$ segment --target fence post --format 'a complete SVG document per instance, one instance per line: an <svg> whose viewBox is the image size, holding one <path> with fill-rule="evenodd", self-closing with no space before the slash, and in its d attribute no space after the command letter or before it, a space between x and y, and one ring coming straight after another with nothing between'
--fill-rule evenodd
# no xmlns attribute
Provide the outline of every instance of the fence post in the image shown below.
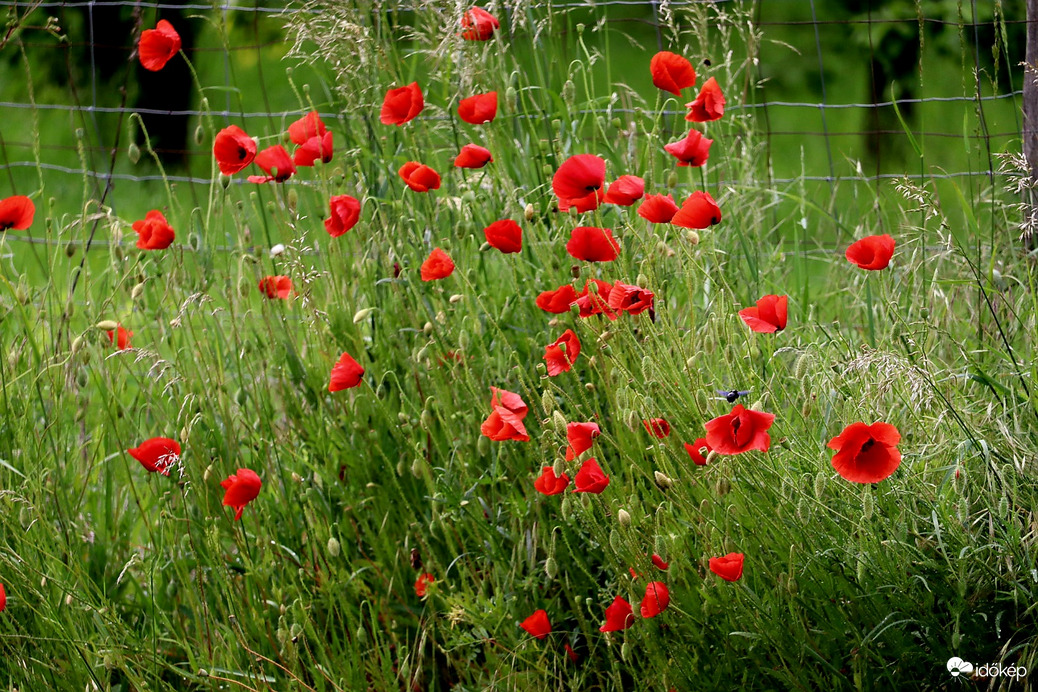
<svg viewBox="0 0 1038 692"><path fill-rule="evenodd" d="M1026 16L1027 30L1023 89L1023 151L1033 180L1038 180L1038 80L1038 30L1038 0L1027 0ZM1032 192L1030 201L1033 206L1035 202Z"/></svg>

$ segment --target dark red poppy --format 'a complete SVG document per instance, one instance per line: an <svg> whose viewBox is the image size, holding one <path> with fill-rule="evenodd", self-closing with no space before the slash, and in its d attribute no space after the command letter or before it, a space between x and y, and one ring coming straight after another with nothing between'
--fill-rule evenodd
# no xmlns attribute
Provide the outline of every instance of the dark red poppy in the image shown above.
<svg viewBox="0 0 1038 692"><path fill-rule="evenodd" d="M487 242L493 247L506 254L517 253L522 250L522 229L516 222L510 219L496 221L485 228L484 232Z"/></svg>
<svg viewBox="0 0 1038 692"><path fill-rule="evenodd" d="M170 470L179 462L181 447L177 442L169 438L161 437L155 437L144 441L137 447L129 449L126 452L139 462L149 472L157 472L168 477Z"/></svg>
<svg viewBox="0 0 1038 692"><path fill-rule="evenodd" d="M668 421L662 418L656 418L643 420L643 425L650 434L655 437L661 439L668 437L671 431L670 425Z"/></svg>
<svg viewBox="0 0 1038 692"><path fill-rule="evenodd" d="M581 346L578 336L571 329L567 329L558 339L545 347L544 359L546 362L548 375L553 377L570 370L575 362L580 352Z"/></svg>
<svg viewBox="0 0 1038 692"><path fill-rule="evenodd" d="M134 222L132 228L139 236L135 247L145 250L160 250L168 248L175 239L175 233L162 213L157 210L151 210L146 215L145 219Z"/></svg>
<svg viewBox="0 0 1038 692"><path fill-rule="evenodd" d="M569 643L565 643L564 647L567 654L572 663L576 663L579 658L577 654L570 645Z"/></svg>
<svg viewBox="0 0 1038 692"><path fill-rule="evenodd" d="M652 563L659 569L665 571L669 568L669 563L665 562L659 555L654 553L651 557Z"/></svg>
<svg viewBox="0 0 1038 692"><path fill-rule="evenodd" d="M241 517L245 506L257 497L261 489L262 483L260 477L252 470L245 468L239 468L236 474L230 476L220 483L221 487L225 489L225 493L222 504L233 508L237 511L234 518L237 522Z"/></svg>
<svg viewBox="0 0 1038 692"><path fill-rule="evenodd" d="M605 475L603 471L595 459L593 457L585 460L576 475L574 480L575 488L573 492L583 492L597 494L601 493L609 484L609 476Z"/></svg>
<svg viewBox="0 0 1038 692"><path fill-rule="evenodd" d="M488 162L494 162L490 151L484 147L473 144L466 144L462 148L459 154L454 161L454 166L459 168L476 169L484 167Z"/></svg>
<svg viewBox="0 0 1038 692"><path fill-rule="evenodd" d="M490 39L495 31L500 26L498 20L488 12L478 7L473 7L464 14L461 21L462 31L461 36L464 40L473 41L486 41Z"/></svg>
<svg viewBox="0 0 1038 692"><path fill-rule="evenodd" d="M436 580L433 575L429 573L423 573L418 576L414 584L414 589L416 594L419 598L423 598L427 595L428 586Z"/></svg>
<svg viewBox="0 0 1038 692"><path fill-rule="evenodd" d="M24 230L30 227L34 219L35 205L29 197L18 195L0 201L0 232L8 230Z"/></svg>
<svg viewBox="0 0 1038 692"><path fill-rule="evenodd" d="M249 175L247 181L260 184L271 182L284 182L297 172L295 165L282 145L278 144L265 149L257 154L254 161L266 174L265 176Z"/></svg>
<svg viewBox="0 0 1038 692"><path fill-rule="evenodd" d="M892 257L895 247L895 240L887 234L865 237L852 244L846 251L847 260L862 269L869 270L881 270L887 267Z"/></svg>
<svg viewBox="0 0 1038 692"><path fill-rule="evenodd" d="M605 161L599 156L588 154L579 154L570 157L560 166L553 177L552 188L557 197L572 204L574 200L579 200L595 193L603 187L605 175Z"/></svg>
<svg viewBox="0 0 1038 692"><path fill-rule="evenodd" d="M892 475L901 462L901 454L897 447L901 437L897 427L884 422L877 422L868 426L861 421L849 425L837 436L829 440L828 447L837 451L832 460L832 465L843 478L849 481L859 483L877 483Z"/></svg>
<svg viewBox="0 0 1038 692"><path fill-rule="evenodd" d="M720 209L710 194L702 191L696 191L683 203L681 208L675 213L671 220L672 224L686 228L697 229L704 229L721 222L722 217Z"/></svg>
<svg viewBox="0 0 1038 692"><path fill-rule="evenodd" d="M427 192L430 190L439 189L441 183L441 179L438 173L430 167L416 162L407 162L397 171L409 188L417 192Z"/></svg>
<svg viewBox="0 0 1038 692"><path fill-rule="evenodd" d="M110 341L114 346L115 344L117 350L124 350L130 348L130 339L133 335L133 332L126 330L120 323L115 330L107 330L107 334Z"/></svg>
<svg viewBox="0 0 1038 692"><path fill-rule="evenodd" d="M568 312L572 304L577 301L578 295L572 285L566 284L556 289L540 293L536 300L537 307L549 313L558 314Z"/></svg>
<svg viewBox="0 0 1038 692"><path fill-rule="evenodd" d="M620 631L628 628L634 624L635 619L633 613L633 609L630 603L620 596L616 596L611 605L606 608L605 615L605 623L599 628L601 632L605 632Z"/></svg>
<svg viewBox="0 0 1038 692"><path fill-rule="evenodd" d="M631 206L644 195L644 180L640 177L629 175L622 175L609 185L603 201L609 204L614 204L620 206Z"/></svg>
<svg viewBox="0 0 1038 692"><path fill-rule="evenodd" d="M275 276L268 276L261 279L258 284L260 292L264 294L269 299L287 299L291 294L293 287L291 279L287 276L281 275Z"/></svg>
<svg viewBox="0 0 1038 692"><path fill-rule="evenodd" d="M719 454L728 455L740 454L752 450L768 451L770 444L770 436L767 431L773 423L776 415L744 408L741 404L737 404L730 413L716 418L704 424L707 433L705 439L708 446Z"/></svg>
<svg viewBox="0 0 1038 692"><path fill-rule="evenodd" d="M696 74L691 62L682 56L666 51L662 51L653 56L650 62L650 69L653 84L658 88L680 97L682 89L694 86L696 81Z"/></svg>
<svg viewBox="0 0 1038 692"><path fill-rule="evenodd" d="M645 595L640 605L640 613L643 618L652 618L657 616L667 608L670 602L669 591L666 585L662 582L650 582L646 587Z"/></svg>
<svg viewBox="0 0 1038 692"><path fill-rule="evenodd" d="M549 496L563 493L570 483L570 479L568 475L564 473L558 476L555 475L553 467L549 466L543 467L541 475L535 480L534 486L537 491L545 495Z"/></svg>
<svg viewBox="0 0 1038 692"><path fill-rule="evenodd" d="M619 313L610 308L608 302L613 286L607 282L592 278L585 283L584 291L580 294L575 302L579 309L579 316L584 319L593 315L604 314L611 320L618 320Z"/></svg>
<svg viewBox="0 0 1038 692"><path fill-rule="evenodd" d="M541 609L536 611L522 622L520 626L533 637L539 640L543 640L551 633L552 629L549 619L545 610Z"/></svg>
<svg viewBox="0 0 1038 692"><path fill-rule="evenodd" d="M354 387L360 385L363 380L364 368L351 356L347 352L343 352L335 366L332 368L328 390L331 392L335 392Z"/></svg>
<svg viewBox="0 0 1038 692"><path fill-rule="evenodd" d="M714 140L707 138L698 130L692 129L683 140L664 145L666 151L678 159L678 166L691 166L696 167L701 166L709 159L709 150Z"/></svg>
<svg viewBox="0 0 1038 692"><path fill-rule="evenodd" d="M231 125L218 132L214 140L214 155L217 161L219 169L224 175L232 175L244 169L255 159L257 152L257 143L237 126Z"/></svg>
<svg viewBox="0 0 1038 692"><path fill-rule="evenodd" d="M652 223L669 223L672 219L679 209L671 195L650 195L645 196L644 200L639 206L637 211L638 215Z"/></svg>
<svg viewBox="0 0 1038 692"><path fill-rule="evenodd" d="M331 198L329 202L330 216L324 223L326 230L332 238L341 236L353 228L359 220L361 209L361 202L350 195L339 195Z"/></svg>
<svg viewBox="0 0 1038 692"><path fill-rule="evenodd" d="M604 190L600 189L581 198L567 199L559 199L558 204L558 211L562 213L566 213L572 208L581 213L596 210L605 198Z"/></svg>
<svg viewBox="0 0 1038 692"><path fill-rule="evenodd" d="M481 424L481 433L495 442L508 440L526 441L530 439L522 420L528 412L528 408L519 395L509 391L491 387L492 395L491 405L493 410L489 417Z"/></svg>
<svg viewBox="0 0 1038 692"><path fill-rule="evenodd" d="M588 450L592 447L594 439L598 437L601 433L598 423L588 422L586 423L567 423L567 439L568 445L566 451L566 460L571 461L578 457L584 452Z"/></svg>
<svg viewBox="0 0 1038 692"><path fill-rule="evenodd" d="M740 310L738 314L741 318L754 332L765 333L772 333L783 330L787 324L788 296L765 295L756 302L756 306Z"/></svg>
<svg viewBox="0 0 1038 692"><path fill-rule="evenodd" d="M412 120L423 110L424 104L423 94L417 82L387 91L381 110L380 119L383 124L401 125Z"/></svg>
<svg viewBox="0 0 1038 692"><path fill-rule="evenodd" d="M715 78L711 77L705 82L695 100L685 106L691 110L684 119L694 122L706 122L720 119L723 115L726 102L721 89Z"/></svg>
<svg viewBox="0 0 1038 692"><path fill-rule="evenodd" d="M452 273L455 267L454 263L446 252L437 247L430 254L421 266L420 272L422 281L426 282L446 278Z"/></svg>
<svg viewBox="0 0 1038 692"><path fill-rule="evenodd" d="M685 442L684 446L691 460L697 465L707 465L707 460L702 451L705 448L708 454L711 450L705 438L698 438L691 444Z"/></svg>
<svg viewBox="0 0 1038 692"><path fill-rule="evenodd" d="M722 557L711 557L709 560L709 569L715 574L725 580L734 582L739 580L742 576L744 563L744 555L740 553L730 553Z"/></svg>
<svg viewBox="0 0 1038 692"><path fill-rule="evenodd" d="M5 610L7 603L7 596L6 591L4 585L0 582L0 612L3 612Z"/></svg>
<svg viewBox="0 0 1038 692"><path fill-rule="evenodd" d="M648 310L652 311L654 303L654 293L635 285L630 285L617 281L611 288L608 294L608 307L614 310L625 312L631 315L636 315Z"/></svg>
<svg viewBox="0 0 1038 692"><path fill-rule="evenodd" d="M611 229L592 227L577 227L572 231L570 239L566 246L567 252L576 259L591 262L610 262L616 259L620 251L619 243L613 238Z"/></svg>
<svg viewBox="0 0 1038 692"><path fill-rule="evenodd" d="M181 38L170 22L166 20L159 20L155 29L143 30L138 47L138 53L141 64L145 69L153 72L161 70L181 49Z"/></svg>
<svg viewBox="0 0 1038 692"><path fill-rule="evenodd" d="M479 125L491 122L496 117L498 104L497 91L476 95L460 100L458 107L458 115L465 122L470 124Z"/></svg>

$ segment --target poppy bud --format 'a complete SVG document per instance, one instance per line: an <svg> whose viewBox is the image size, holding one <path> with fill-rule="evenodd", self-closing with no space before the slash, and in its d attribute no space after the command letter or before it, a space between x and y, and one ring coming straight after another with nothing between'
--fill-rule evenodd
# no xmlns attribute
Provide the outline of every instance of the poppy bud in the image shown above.
<svg viewBox="0 0 1038 692"><path fill-rule="evenodd" d="M377 309L373 307L368 307L357 311L353 317L353 323L357 324L363 321L371 314Z"/></svg>
<svg viewBox="0 0 1038 692"><path fill-rule="evenodd" d="M203 481L208 482L212 474L213 469L213 465L211 463L204 472L203 477Z"/></svg>
<svg viewBox="0 0 1038 692"><path fill-rule="evenodd" d="M803 417L806 418L810 416L813 410L812 401L809 399L807 399L802 406L801 411Z"/></svg>
<svg viewBox="0 0 1038 692"><path fill-rule="evenodd" d="M131 292L131 296L132 300L136 301L142 296L144 291L145 285L144 283L139 283L134 286Z"/></svg>
<svg viewBox="0 0 1038 692"><path fill-rule="evenodd" d="M512 86L508 86L505 92L505 103L511 103L515 101L516 95L516 89Z"/></svg>
<svg viewBox="0 0 1038 692"><path fill-rule="evenodd" d="M85 342L85 338L81 335L76 337L73 341L71 345L71 354L74 355L79 352L82 348Z"/></svg>
<svg viewBox="0 0 1038 692"><path fill-rule="evenodd" d="M706 457L707 465L714 464L720 456L716 451L711 450Z"/></svg>
<svg viewBox="0 0 1038 692"><path fill-rule="evenodd" d="M654 476L656 484L663 490L667 490L671 488L673 484L672 479L667 476L659 471L654 471Z"/></svg>
<svg viewBox="0 0 1038 692"><path fill-rule="evenodd" d="M205 131L202 125L200 124L195 128L194 135L194 140L196 145L201 145L205 140Z"/></svg>
<svg viewBox="0 0 1038 692"><path fill-rule="evenodd" d="M118 328L119 324L115 321L111 320L103 320L94 325L98 329L108 331L112 331Z"/></svg>
<svg viewBox="0 0 1038 692"><path fill-rule="evenodd" d="M567 422L564 415L559 411L557 410L552 413L552 421L556 431L564 434L567 429Z"/></svg>
<svg viewBox="0 0 1038 692"><path fill-rule="evenodd" d="M622 645L621 650L621 656L622 660L627 661L628 659L629 648L629 644L626 640Z"/></svg>
<svg viewBox="0 0 1038 692"><path fill-rule="evenodd" d="M533 203L528 203L524 210L524 217L527 222L532 222L535 216L535 209Z"/></svg>
<svg viewBox="0 0 1038 692"><path fill-rule="evenodd" d="M686 238L689 243L694 246L698 245L700 241L700 237L697 231L691 229L686 232Z"/></svg>
<svg viewBox="0 0 1038 692"><path fill-rule="evenodd" d="M585 389L590 392L596 391L596 386L590 382L586 382L585 385ZM592 357L589 360L591 367L594 367L594 357Z"/></svg>
<svg viewBox="0 0 1038 692"><path fill-rule="evenodd" d="M566 463L564 459L559 458L554 461L552 470L556 477L561 477L565 473L566 467Z"/></svg>
<svg viewBox="0 0 1038 692"><path fill-rule="evenodd" d="M624 509L620 509L617 514L617 519L621 526L625 527L629 527L631 523L631 517L629 513Z"/></svg>
<svg viewBox="0 0 1038 692"><path fill-rule="evenodd" d="M356 641L361 644L367 643L368 639L368 635L365 627L362 625L357 628L355 635Z"/></svg>
<svg viewBox="0 0 1038 692"><path fill-rule="evenodd" d="M613 530L610 533L609 540L610 548L616 553L620 553L622 548L622 543L620 535L617 531Z"/></svg>
<svg viewBox="0 0 1038 692"><path fill-rule="evenodd" d="M864 519L869 519L872 517L874 509L874 499L872 494L867 487L863 499L862 514Z"/></svg>
<svg viewBox="0 0 1038 692"><path fill-rule="evenodd" d="M636 279L638 286L643 286L649 284L649 279L643 274L639 273Z"/></svg>
<svg viewBox="0 0 1038 692"><path fill-rule="evenodd" d="M552 395L551 391L546 389L542 394L542 399L541 403L546 415L547 414L551 413L555 405L554 395Z"/></svg>
<svg viewBox="0 0 1038 692"><path fill-rule="evenodd" d="M294 188L289 190L287 197L287 205L290 210L294 212L296 211L298 204L298 193Z"/></svg>
<svg viewBox="0 0 1038 692"><path fill-rule="evenodd" d="M557 576L558 570L558 566L556 560L549 556L545 562L545 572L549 579L553 579Z"/></svg>
<svg viewBox="0 0 1038 692"><path fill-rule="evenodd" d="M825 489L827 479L824 472L819 472L815 477L813 487L814 493L817 499L821 499Z"/></svg>
<svg viewBox="0 0 1038 692"><path fill-rule="evenodd" d="M231 176L221 173L220 172L219 178L219 182L222 188L225 190L230 186L231 182Z"/></svg>
<svg viewBox="0 0 1038 692"><path fill-rule="evenodd" d="M675 188L679 181L678 175L676 171L672 170L669 174L666 183L668 188Z"/></svg>
<svg viewBox="0 0 1038 692"><path fill-rule="evenodd" d="M420 419L422 427L428 430L433 425L434 419L432 412L428 409L424 409L420 415Z"/></svg>
<svg viewBox="0 0 1038 692"><path fill-rule="evenodd" d="M449 303L456 304L464 299L464 295L460 294L455 294L450 296Z"/></svg>
<svg viewBox="0 0 1038 692"><path fill-rule="evenodd" d="M431 322L426 322L423 326L422 330L426 335L430 335L432 332L434 327Z"/></svg>
<svg viewBox="0 0 1038 692"><path fill-rule="evenodd" d="M578 217L579 211L576 205L574 205L569 207L568 212L569 216L574 219Z"/></svg>
<svg viewBox="0 0 1038 692"><path fill-rule="evenodd" d="M196 233L190 233L189 236L189 244L192 249L197 253L201 248L202 242L200 234Z"/></svg>
<svg viewBox="0 0 1038 692"><path fill-rule="evenodd" d="M127 155L132 164L137 164L140 158L141 153L137 143L131 142L128 148Z"/></svg>
<svg viewBox="0 0 1038 692"><path fill-rule="evenodd" d="M721 477L717 482L715 486L715 491L718 496L723 496L729 493L731 488L730 481L726 478Z"/></svg>
<svg viewBox="0 0 1038 692"><path fill-rule="evenodd" d="M489 453L490 449L490 441L488 437L481 435L477 442L477 451L481 456L485 456Z"/></svg>
<svg viewBox="0 0 1038 692"><path fill-rule="evenodd" d="M565 495L560 505L560 514L563 519L568 521L571 507L571 501L569 495Z"/></svg>
<svg viewBox="0 0 1038 692"><path fill-rule="evenodd" d="M616 128L618 129L622 127L622 123L620 119L618 117L614 117L611 121L611 125Z"/></svg>
<svg viewBox="0 0 1038 692"><path fill-rule="evenodd" d="M334 537L329 537L327 544L327 551L330 556L334 558L339 556L341 548L339 541Z"/></svg>
<svg viewBox="0 0 1038 692"><path fill-rule="evenodd" d="M197 672L197 677L204 678L208 678L209 674L207 670L203 668L199 668Z"/></svg>

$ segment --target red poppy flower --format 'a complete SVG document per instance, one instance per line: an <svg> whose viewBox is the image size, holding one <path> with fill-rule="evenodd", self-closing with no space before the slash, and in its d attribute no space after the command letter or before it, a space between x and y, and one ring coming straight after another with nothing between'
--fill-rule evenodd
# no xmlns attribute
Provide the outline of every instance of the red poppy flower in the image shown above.
<svg viewBox="0 0 1038 692"><path fill-rule="evenodd" d="M846 252L847 260L862 269L869 270L881 270L887 267L895 249L895 240L887 234L865 237L849 246Z"/></svg>
<svg viewBox="0 0 1038 692"><path fill-rule="evenodd" d="M169 225L163 214L157 210L151 210L146 215L145 219L134 222L132 228L139 236L135 247L145 250L159 250L168 248L175 238L175 232Z"/></svg>
<svg viewBox="0 0 1038 692"><path fill-rule="evenodd" d="M659 555L654 553L651 558L651 560L656 567L661 570L665 571L669 568L669 563L665 562Z"/></svg>
<svg viewBox="0 0 1038 692"><path fill-rule="evenodd" d="M541 609L536 611L522 622L520 626L532 636L539 640L543 640L551 633L552 629L549 619L545 610Z"/></svg>
<svg viewBox="0 0 1038 692"><path fill-rule="evenodd" d="M716 418L704 424L707 433L705 439L708 446L719 454L730 455L738 454L752 450L768 451L770 444L770 437L767 431L773 423L775 415L744 408L741 404L737 404L730 413Z"/></svg>
<svg viewBox="0 0 1038 692"><path fill-rule="evenodd" d="M578 357L581 347L578 337L571 329L567 329L558 339L545 347L544 358L547 364L547 374L553 377L570 370Z"/></svg>
<svg viewBox="0 0 1038 692"><path fill-rule="evenodd" d="M130 339L134 332L126 330L120 323L115 330L107 330L108 337L111 343L116 346L117 350L124 350L130 348Z"/></svg>
<svg viewBox="0 0 1038 692"><path fill-rule="evenodd" d="M652 310L654 303L654 293L635 285L630 285L617 281L611 288L608 294L608 306L614 310L625 312L631 315L636 315L648 310Z"/></svg>
<svg viewBox="0 0 1038 692"><path fill-rule="evenodd" d="M326 134L327 129L319 115L316 111L311 111L293 123L288 128L288 133L291 141L298 145L302 145L314 137L322 137Z"/></svg>
<svg viewBox="0 0 1038 692"><path fill-rule="evenodd" d="M570 482L570 477L564 473L558 476L555 475L553 467L549 466L545 466L542 470L542 474L534 481L534 486L537 491L547 496L562 494Z"/></svg>
<svg viewBox="0 0 1038 692"><path fill-rule="evenodd" d="M174 440L163 437L156 437L144 441L137 447L129 449L126 452L139 462L149 472L157 472L168 477L170 468L176 465L179 460L181 452L181 446Z"/></svg>
<svg viewBox="0 0 1038 692"><path fill-rule="evenodd" d="M526 441L530 439L522 420L528 412L528 408L519 395L509 391L491 387L492 395L491 405L493 410L489 417L481 424L481 433L495 442L508 440Z"/></svg>
<svg viewBox="0 0 1038 692"><path fill-rule="evenodd" d="M0 582L0 612L3 612L5 610L7 602L7 597L4 585Z"/></svg>
<svg viewBox="0 0 1038 692"><path fill-rule="evenodd" d="M138 53L141 64L145 69L153 72L161 70L181 49L181 38L169 21L159 20L155 29L149 29L142 32L138 47Z"/></svg>
<svg viewBox="0 0 1038 692"><path fill-rule="evenodd" d="M267 175L263 176L251 175L247 178L249 182L261 184L271 182L284 182L297 172L295 165L282 145L278 144L267 148L257 154L254 161Z"/></svg>
<svg viewBox="0 0 1038 692"><path fill-rule="evenodd" d="M351 355L344 351L335 366L333 366L331 373L329 387L329 392L336 392L341 390L355 387L361 384L365 370Z"/></svg>
<svg viewBox="0 0 1038 692"><path fill-rule="evenodd" d="M500 26L498 20L488 12L478 7L473 7L464 14L461 21L463 29L461 36L464 40L473 41L486 41L490 39L495 31Z"/></svg>
<svg viewBox="0 0 1038 692"><path fill-rule="evenodd" d="M579 658L576 652L572 648L569 643L565 643L564 647L568 657L573 663L577 662Z"/></svg>
<svg viewBox="0 0 1038 692"><path fill-rule="evenodd" d="M281 275L265 277L259 281L259 289L268 299L287 299L291 294L293 287L291 279L287 276Z"/></svg>
<svg viewBox="0 0 1038 692"><path fill-rule="evenodd" d="M0 201L0 232L8 230L24 230L29 228L34 220L35 206L29 197L18 195Z"/></svg>
<svg viewBox="0 0 1038 692"><path fill-rule="evenodd" d="M215 137L213 150L220 172L226 175L232 175L244 169L255 159L257 152L256 142L237 126L231 125L221 130Z"/></svg>
<svg viewBox="0 0 1038 692"><path fill-rule="evenodd" d="M438 173L430 167L416 162L407 162L397 171L409 188L417 192L427 192L434 189L439 189L441 183L441 179Z"/></svg>
<svg viewBox="0 0 1038 692"><path fill-rule="evenodd" d="M605 171L605 161L599 156L588 154L579 154L570 157L560 166L553 177L552 188L557 197L561 200L568 200L571 205L574 200L583 199L601 189L604 183Z"/></svg>
<svg viewBox="0 0 1038 692"><path fill-rule="evenodd" d="M516 222L510 219L503 219L495 222L486 227L484 231L487 242L493 247L506 254L517 253L522 250L522 229Z"/></svg>
<svg viewBox="0 0 1038 692"><path fill-rule="evenodd" d="M479 125L491 122L496 117L498 104L497 92L495 91L469 97L461 100L458 106L458 115L464 121L470 124Z"/></svg>
<svg viewBox="0 0 1038 692"><path fill-rule="evenodd" d="M399 126L414 119L422 110L424 106L423 94L417 82L408 85L387 91L381 110L380 119L383 124L391 124Z"/></svg>
<svg viewBox="0 0 1038 692"><path fill-rule="evenodd" d="M609 476L606 476L597 462L594 458L587 458L583 463L576 475L574 480L575 486L574 492L583 492L596 494L600 494L609 484Z"/></svg>
<svg viewBox="0 0 1038 692"><path fill-rule="evenodd" d="M644 195L644 180L640 177L628 175L623 175L609 185L603 201L606 203L622 206L631 206Z"/></svg>
<svg viewBox="0 0 1038 692"><path fill-rule="evenodd" d="M294 154L293 161L297 166L313 166L315 161L319 159L326 163L331 160L333 153L333 140L332 133L328 131L317 112L310 112L305 116L291 124L288 130L291 141L299 146Z"/></svg>
<svg viewBox="0 0 1038 692"><path fill-rule="evenodd" d="M579 316L584 319L593 315L604 314L611 320L618 320L618 313L609 307L608 302L613 286L607 282L592 278L585 284L584 291L580 294L575 302L579 309ZM596 291L590 290L593 284Z"/></svg>
<svg viewBox="0 0 1038 692"><path fill-rule="evenodd" d="M663 149L678 159L678 166L691 166L696 167L701 166L709 159L709 150L714 140L707 138L699 131L691 129L685 139L665 145Z"/></svg>
<svg viewBox="0 0 1038 692"><path fill-rule="evenodd" d="M721 222L722 217L720 209L710 194L702 191L696 191L683 203L681 208L675 213L671 220L672 224L686 228L697 229L704 229Z"/></svg>
<svg viewBox="0 0 1038 692"><path fill-rule="evenodd" d="M433 575L429 573L423 573L418 576L414 585L415 594L420 598L424 598L427 594L428 586L436 580Z"/></svg>
<svg viewBox="0 0 1038 692"><path fill-rule="evenodd" d="M446 278L453 272L455 265L447 253L437 247L430 254L421 266L420 272L422 281L426 282Z"/></svg>
<svg viewBox="0 0 1038 692"><path fill-rule="evenodd" d="M571 461L592 447L593 441L602 433L598 424L591 422L585 423L567 423L567 439L568 445L566 451L566 460Z"/></svg>
<svg viewBox="0 0 1038 692"><path fill-rule="evenodd" d="M561 314L569 311L570 306L577 300L578 296L572 285L566 284L556 289L540 293L535 301L537 306L544 311L554 314Z"/></svg>
<svg viewBox="0 0 1038 692"><path fill-rule="evenodd" d="M730 553L722 557L711 557L709 560L709 569L715 574L725 580L734 582L740 579L743 573L744 555L740 553Z"/></svg>
<svg viewBox="0 0 1038 692"><path fill-rule="evenodd" d="M454 166L460 168L476 169L484 167L488 163L493 161L491 153L487 148L473 144L466 144L462 148L459 154L454 161Z"/></svg>
<svg viewBox="0 0 1038 692"><path fill-rule="evenodd" d="M577 227L572 231L570 239L566 246L567 252L576 259L591 262L610 262L616 259L620 251L619 245L612 235L611 229L606 229L594 227Z"/></svg>
<svg viewBox="0 0 1038 692"><path fill-rule="evenodd" d="M605 623L599 628L601 632L620 631L628 628L634 624L633 607L623 598L617 595L611 605L606 608L605 615Z"/></svg>
<svg viewBox="0 0 1038 692"><path fill-rule="evenodd" d="M361 209L361 202L350 195L339 195L331 198L329 202L330 210L330 217L323 222L327 231L332 238L341 236L353 228L359 220Z"/></svg>
<svg viewBox="0 0 1038 692"><path fill-rule="evenodd" d="M637 213L642 217L652 223L669 223L672 219L679 209L671 195L646 195L644 200L638 208Z"/></svg>
<svg viewBox="0 0 1038 692"><path fill-rule="evenodd" d="M581 213L595 210L605 200L605 194L603 190L599 189L581 198L563 199L559 198L558 211L562 213L568 212L570 208L574 208Z"/></svg>
<svg viewBox="0 0 1038 692"><path fill-rule="evenodd" d="M691 110L684 119L694 122L706 122L720 119L724 115L725 98L715 78L711 77L705 82L695 100L685 106Z"/></svg>
<svg viewBox="0 0 1038 692"><path fill-rule="evenodd" d="M691 460L697 465L707 465L707 460L701 451L705 448L708 454L711 450L705 438L698 438L691 444L685 443L684 446Z"/></svg>
<svg viewBox="0 0 1038 692"><path fill-rule="evenodd" d="M239 468L236 474L229 477L219 484L225 489L225 493L222 504L233 508L237 511L234 518L237 522L241 517L245 506L257 497L261 489L262 483L260 477L252 470L245 468Z"/></svg>
<svg viewBox="0 0 1038 692"><path fill-rule="evenodd" d="M668 587L662 582L650 582L646 587L645 595L640 605L640 613L643 618L652 618L657 616L667 608L670 600Z"/></svg>
<svg viewBox="0 0 1038 692"><path fill-rule="evenodd" d="M876 483L885 479L894 473L901 461L901 454L897 447L901 436L896 426L883 422L877 422L869 426L860 421L849 425L837 436L829 440L828 447L837 451L832 460L832 465L843 478L849 481L859 483Z"/></svg>
<svg viewBox="0 0 1038 692"><path fill-rule="evenodd" d="M765 333L772 333L783 330L787 324L787 318L788 296L765 295L758 300L755 307L745 308L738 313L741 318L754 332Z"/></svg>
<svg viewBox="0 0 1038 692"><path fill-rule="evenodd" d="M681 95L681 90L695 85L696 79L696 74L691 62L682 56L666 51L662 51L653 56L650 62L650 69L653 84L660 89L671 93L677 96Z"/></svg>
<svg viewBox="0 0 1038 692"><path fill-rule="evenodd" d="M655 437L661 439L668 437L671 431L669 422L662 418L655 418L653 419L647 419L642 421L644 426L649 433Z"/></svg>

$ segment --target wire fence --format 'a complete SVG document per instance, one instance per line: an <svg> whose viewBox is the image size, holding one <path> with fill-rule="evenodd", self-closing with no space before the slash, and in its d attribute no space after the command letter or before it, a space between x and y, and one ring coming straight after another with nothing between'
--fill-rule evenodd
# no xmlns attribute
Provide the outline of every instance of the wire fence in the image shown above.
<svg viewBox="0 0 1038 692"><path fill-rule="evenodd" d="M993 184L1000 175L997 153L1019 151L1022 132L1021 104L1026 25L1023 0L990 4L952 0L908 3L900 0L836 3L751 3L740 0L607 0L599 2L522 3L522 9L597 16L610 31L636 34L665 49L662 15L693 6L740 7L752 16L750 32L760 32L753 97L744 103L729 102L728 111L749 115L766 144L768 178L760 184L779 187L800 183L857 183L869 185L905 177L916 180L978 179ZM1 51L0 118L11 126L0 129L0 173L16 188L31 172L97 182L165 180L186 185L209 185L209 144L191 140L191 121L204 115L236 121L263 120L282 122L303 113L292 93L271 94L276 75L264 73L262 94L245 94L236 88L235 74L262 68L270 52L284 53L283 25L288 14L318 12L311 7L257 1L250 5L107 0L29 3L0 0L8 13L32 12L33 20ZM197 25L185 41L185 50L196 64L200 80L226 91L226 103L213 108L221 94L210 95L209 109L199 106L197 95L169 106L139 97L147 92L142 81L136 101L120 98L116 66L130 63L134 22L146 27L174 12ZM107 165L117 139L98 118L135 113L156 123L177 121L177 132L160 138L154 150L167 160L167 174L131 167L118 150L115 170ZM631 115L636 108L581 110L582 114ZM515 9L507 4L493 8L504 16ZM48 17L54 17L61 31L48 29ZM535 113L515 113L516 118L544 117ZM339 118L341 114L323 111L322 118Z"/></svg>

